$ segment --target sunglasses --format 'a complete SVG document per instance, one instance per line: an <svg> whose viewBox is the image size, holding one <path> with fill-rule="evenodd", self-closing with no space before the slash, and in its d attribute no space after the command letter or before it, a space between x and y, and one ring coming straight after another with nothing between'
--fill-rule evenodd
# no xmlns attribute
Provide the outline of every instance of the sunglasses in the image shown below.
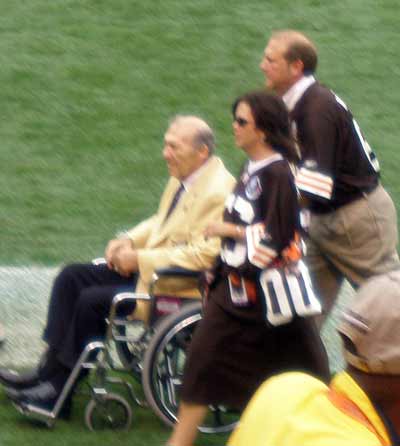
<svg viewBox="0 0 400 446"><path fill-rule="evenodd" d="M240 127L244 127L250 122L242 118L238 117L234 117L234 122L236 122Z"/></svg>

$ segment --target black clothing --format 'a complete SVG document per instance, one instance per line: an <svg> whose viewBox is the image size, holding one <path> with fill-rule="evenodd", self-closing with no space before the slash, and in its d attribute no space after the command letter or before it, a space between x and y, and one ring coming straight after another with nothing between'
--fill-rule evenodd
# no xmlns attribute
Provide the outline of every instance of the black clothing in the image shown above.
<svg viewBox="0 0 400 446"><path fill-rule="evenodd" d="M235 189L227 200L224 221L246 226L246 241L224 238L222 242L221 261L214 281L210 286L210 292L203 318L199 323L189 347L181 396L183 401L201 404L225 404L242 409L258 386L268 377L276 373L288 370L302 370L328 380L329 372L326 353L312 318L295 318L289 323L274 328L265 321L265 313L257 284L257 277L262 270L285 260L283 254L293 241L299 226L297 193L288 163L279 156L275 156L250 173L245 169ZM244 287L239 286L237 295L232 290L232 274L239 278L238 283L245 283ZM260 237L252 237L255 231ZM260 225L265 224L264 231Z"/></svg>
<svg viewBox="0 0 400 446"><path fill-rule="evenodd" d="M106 328L105 319L109 313L113 297L118 293L124 291L131 291L135 288L133 278L126 278L111 270L106 265L80 264L72 264L63 269L54 282L49 303L47 322L43 337L53 352L57 351L57 359L65 366L72 369L78 360L81 353L89 341L104 339ZM128 303L120 309L128 315L134 308L134 303Z"/></svg>
<svg viewBox="0 0 400 446"><path fill-rule="evenodd" d="M317 213L323 213L330 212L361 197L365 193L371 192L377 185L379 181L379 163L369 145L364 138L358 125L344 102L332 91L315 81L304 93L290 113L290 117L294 121L303 165L310 180L304 184L297 182L298 186L311 202L310 210ZM326 181L332 181L329 191Z"/></svg>

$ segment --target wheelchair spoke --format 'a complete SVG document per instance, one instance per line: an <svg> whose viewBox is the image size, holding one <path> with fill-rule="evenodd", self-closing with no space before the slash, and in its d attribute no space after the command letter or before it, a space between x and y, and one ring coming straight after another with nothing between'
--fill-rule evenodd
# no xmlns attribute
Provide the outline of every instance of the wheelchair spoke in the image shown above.
<svg viewBox="0 0 400 446"><path fill-rule="evenodd" d="M182 385L187 350L197 323L201 318L201 303L190 304L178 314L171 315L158 326L145 354L142 381L146 398L150 406L166 425L172 426L176 421L179 402L179 391ZM199 427L201 431L206 433L229 432L237 422L238 414L230 411L223 406L211 407L203 426Z"/></svg>
<svg viewBox="0 0 400 446"><path fill-rule="evenodd" d="M127 430L131 423L132 413L129 405L126 400L117 394L108 393L98 398L92 399L87 406L85 413L85 421L90 430L119 429Z"/></svg>
<svg viewBox="0 0 400 446"><path fill-rule="evenodd" d="M182 370L180 370L185 362L180 359L183 353L175 346L175 342L170 342L160 354L159 363L157 369L157 381L158 391L163 404L171 407L169 408L176 410L178 404L177 395L177 391L181 385L182 381ZM167 398L165 400L165 393Z"/></svg>

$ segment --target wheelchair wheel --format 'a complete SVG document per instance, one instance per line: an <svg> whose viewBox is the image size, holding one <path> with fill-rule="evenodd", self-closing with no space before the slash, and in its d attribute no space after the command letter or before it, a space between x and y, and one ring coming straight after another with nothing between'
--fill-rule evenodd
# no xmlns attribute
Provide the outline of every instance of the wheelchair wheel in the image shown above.
<svg viewBox="0 0 400 446"><path fill-rule="evenodd" d="M132 411L128 402L122 396L112 393L107 393L105 394L90 400L86 407L85 414L85 423L89 430L93 431L97 431L109 429L114 430L129 430L132 420Z"/></svg>
<svg viewBox="0 0 400 446"><path fill-rule="evenodd" d="M143 362L142 383L145 396L149 405L158 417L168 426L173 426L177 420L177 416L179 401L178 394L182 384L184 368L186 357L186 351L197 323L201 318L201 302L196 302L184 306L182 310L177 313L172 314L156 324L154 334L145 353ZM211 407L204 424L198 427L200 431L206 433L230 432L236 425L239 414L221 406Z"/></svg>
<svg viewBox="0 0 400 446"><path fill-rule="evenodd" d="M118 357L124 368L131 371L135 379L140 382L142 373L142 364L143 356L148 344L150 335L149 330L145 328L143 323L140 321L135 321L135 323L124 326L117 326L114 328L116 336L123 338L115 341L115 346Z"/></svg>

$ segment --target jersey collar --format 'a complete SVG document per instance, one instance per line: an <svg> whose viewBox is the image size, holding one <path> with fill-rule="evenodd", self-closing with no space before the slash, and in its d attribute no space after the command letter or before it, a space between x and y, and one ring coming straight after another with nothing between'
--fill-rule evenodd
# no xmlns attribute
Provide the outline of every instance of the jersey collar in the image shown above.
<svg viewBox="0 0 400 446"><path fill-rule="evenodd" d="M304 76L293 85L282 97L283 101L284 101L289 111L292 111L301 97L304 93L310 86L316 82L316 80L313 75Z"/></svg>

